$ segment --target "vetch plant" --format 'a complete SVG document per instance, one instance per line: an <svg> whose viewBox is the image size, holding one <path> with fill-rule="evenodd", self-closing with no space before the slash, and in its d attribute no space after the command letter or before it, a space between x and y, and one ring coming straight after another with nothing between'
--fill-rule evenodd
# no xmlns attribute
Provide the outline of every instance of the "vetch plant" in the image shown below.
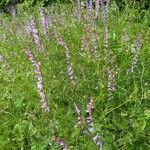
<svg viewBox="0 0 150 150"><path fill-rule="evenodd" d="M48 40L49 38L48 27L48 23L44 9L41 8L40 11L40 15L41 23L44 35L45 35Z"/></svg>
<svg viewBox="0 0 150 150"><path fill-rule="evenodd" d="M90 97L90 100L88 104L87 103L86 111L87 115L88 115L86 119L88 127L88 131L89 133L93 133L94 129L93 122L93 110L94 106L93 101L93 97Z"/></svg>
<svg viewBox="0 0 150 150"><path fill-rule="evenodd" d="M93 142L98 146L100 150L102 150L102 144L101 137L97 132L95 135L94 131L95 133L94 124L93 112L94 106L94 99L95 98L91 97L90 96L89 101L86 107L86 111L87 115L86 120L87 129L83 128L85 129L83 129L85 134L89 137L92 138ZM80 112L81 112L79 108L75 103L74 105L75 111L77 115L78 119L77 123L76 124L77 127L79 127L83 125L84 125L84 121L81 119L81 115Z"/></svg>
<svg viewBox="0 0 150 150"><path fill-rule="evenodd" d="M80 0L77 0L77 12L78 20L82 19L81 18L81 4Z"/></svg>
<svg viewBox="0 0 150 150"><path fill-rule="evenodd" d="M41 106L43 111L45 112L49 112L50 110L46 96L44 90L44 86L42 74L40 67L40 63L36 61L36 58L35 60L34 56L30 50L26 49L25 52L26 55L31 62L34 68L35 77L37 81L37 87L40 98Z"/></svg>
<svg viewBox="0 0 150 150"><path fill-rule="evenodd" d="M0 15L0 84L0 108L0 113L1 117L0 122L0 149L33 149L37 150L48 149L55 150L59 149L66 150L94 150L139 149L143 150L148 149L149 143L148 135L149 127L149 96L149 75L150 35L147 17L139 19L139 8L133 7L126 5L124 11L119 11L112 1L109 5L109 0L91 0L89 5L79 9L80 3L90 1L88 0L78 0L72 3L54 3L46 8L42 7L43 11L39 12L40 7L36 6L23 10L21 5L17 5L18 12L17 17L17 22L13 22L13 17L4 13ZM36 101L38 95L38 105L35 105L26 99L27 94L32 101ZM28 82L26 78L33 71L33 82ZM12 76L8 74L7 63L13 72ZM34 17L34 22L30 21L26 22L26 19ZM73 15L80 10L80 17ZM24 27L24 23L28 23L26 33ZM31 92L34 85L36 93ZM47 94L51 95L51 104ZM44 34L48 32L50 39ZM97 83L100 75L101 83ZM38 49L33 52L31 47ZM29 63L31 70L28 69L27 63ZM40 48L41 43L45 46ZM22 55L22 48L25 56ZM102 10L102 15L98 12ZM41 111L38 111L40 107ZM39 15L32 17L37 14Z"/></svg>
<svg viewBox="0 0 150 150"><path fill-rule="evenodd" d="M99 60L98 45L98 39L96 27L95 21L92 18L92 21L88 21L86 25L85 23L84 31L81 43L81 52L80 54L86 57L88 57L92 55L93 59L91 59L95 62L97 62Z"/></svg>
<svg viewBox="0 0 150 150"><path fill-rule="evenodd" d="M57 136L54 136L53 138L54 142L55 142L60 145L62 150L69 150L68 146L65 142L64 140Z"/></svg>
<svg viewBox="0 0 150 150"><path fill-rule="evenodd" d="M13 5L11 6L10 6L9 10L13 18L13 21L16 21L17 17L17 10L15 6Z"/></svg>
<svg viewBox="0 0 150 150"><path fill-rule="evenodd" d="M94 143L99 147L99 150L102 150L103 146L103 144L101 140L101 136L97 133L93 138Z"/></svg>
<svg viewBox="0 0 150 150"><path fill-rule="evenodd" d="M137 65L139 58L140 53L142 45L142 37L143 36L139 35L138 36L134 43L135 50L132 60L131 68L129 70L128 68L127 75L129 73L133 73L135 69L137 66Z"/></svg>
<svg viewBox="0 0 150 150"><path fill-rule="evenodd" d="M96 17L100 16L99 15L100 4L100 0L96 0L95 3L96 14L95 12Z"/></svg>
<svg viewBox="0 0 150 150"><path fill-rule="evenodd" d="M94 102L94 98L92 97L90 97L90 100L88 104L87 103L86 111L87 115L88 115L86 119L88 128L88 132L87 133L93 137L93 141L100 149L101 150L102 150L102 143L100 135L97 133L98 134L94 135L94 120L93 116Z"/></svg>
<svg viewBox="0 0 150 150"><path fill-rule="evenodd" d="M57 40L60 45L64 48L66 56L67 69L67 73L71 83L75 89L76 86L76 78L74 74L73 66L71 60L71 56L70 51L67 44L66 44L64 40L60 35L58 32L57 36Z"/></svg>
<svg viewBox="0 0 150 150"><path fill-rule="evenodd" d="M40 52L43 52L44 50L44 46L41 39L40 34L39 34L36 26L36 22L34 17L32 16L31 16L26 28L27 34L32 37L35 43L35 44Z"/></svg>
<svg viewBox="0 0 150 150"><path fill-rule="evenodd" d="M75 112L77 115L77 121L76 126L77 126L81 125L82 121L81 123L81 112L77 104L75 102L74 104Z"/></svg>

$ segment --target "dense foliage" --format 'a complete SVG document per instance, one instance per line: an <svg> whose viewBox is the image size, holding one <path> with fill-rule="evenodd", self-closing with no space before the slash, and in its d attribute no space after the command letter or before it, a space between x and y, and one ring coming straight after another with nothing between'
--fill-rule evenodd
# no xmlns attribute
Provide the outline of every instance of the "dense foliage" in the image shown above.
<svg viewBox="0 0 150 150"><path fill-rule="evenodd" d="M72 2L76 0L1 0L0 5L0 10L4 11L8 11L9 7L13 5L20 4L21 4L26 7L33 6L34 6L40 3L41 5L46 6L47 6L53 3L57 2L61 3ZM150 7L150 0L131 0L133 1L129 0L111 0L111 2L114 2L115 1L121 11L122 10L124 9L126 4L131 4L132 6L134 2L138 7L139 5L141 9L149 9ZM80 0L83 1L89 1L87 0ZM96 0L92 0L94 1Z"/></svg>
<svg viewBox="0 0 150 150"><path fill-rule="evenodd" d="M94 9L91 7L88 9L81 8L78 3L68 4L58 4L45 8L33 7L29 9L25 10L18 6L18 11L12 10L10 15L4 13L0 14L0 117L0 150L81 150L117 150L150 150L150 81L149 77L150 73L150 18L150 11L145 11L142 20L139 14L139 8L126 5L124 11L120 13L119 9L115 3L101 7L104 9Z"/></svg>

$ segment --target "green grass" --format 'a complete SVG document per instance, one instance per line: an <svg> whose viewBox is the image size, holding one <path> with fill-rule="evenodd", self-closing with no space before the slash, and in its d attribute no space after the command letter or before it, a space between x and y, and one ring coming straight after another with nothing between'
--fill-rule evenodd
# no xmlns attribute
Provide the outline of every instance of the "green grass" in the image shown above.
<svg viewBox="0 0 150 150"><path fill-rule="evenodd" d="M94 62L92 56L80 56L80 50L84 26L86 22L85 20L79 21L72 15L75 9L72 5L61 5L55 14L52 10L55 8L49 8L52 12L51 15L55 17L57 23L55 28L48 29L51 34L51 40L46 39L42 32L39 15L37 8L26 10L19 9L19 13L17 17L17 21L13 22L12 17L6 14L0 15L0 51L3 56L5 61L0 61L0 150L56 150L61 148L51 140L53 136L57 135L63 139L69 146L69 150L94 150L98 149L91 139L84 134L85 126L75 128L77 117L74 111L73 105L74 101L80 106L82 117L86 116L86 107L89 97L93 96L95 105L93 114L94 120L95 133L99 133L102 138L104 150L150 150L150 81L149 77L150 73L150 28L148 20L150 12L145 13L144 19L139 18L138 10L133 8L126 8L124 12L120 13L112 7L110 11L109 32L109 49L116 58L115 62L118 66L118 73L115 78L116 90L113 95L113 99L109 102L107 87L108 80L104 65L104 38L103 31L104 27L101 18L96 22L98 35L98 42L99 46L98 51L100 58L98 62ZM29 48L34 54L37 60L41 63L41 68L43 76L45 91L51 110L49 113L43 113L41 107L32 65L22 50ZM45 54L39 53L33 41L26 37L24 26L28 20L30 15L36 16L41 36L44 43L45 50ZM74 91L67 75L67 66L64 48L59 45L53 33L57 30L61 33L71 52L71 59L77 83L77 87ZM134 50L133 44L139 33L141 33L143 42L137 66L134 72L128 75L126 71L130 68L133 54L130 50ZM123 27L130 40L125 43L121 38L124 33ZM61 25L61 19L65 12L68 16L64 19L65 25ZM8 74L11 68L13 74ZM81 66L84 72L85 78L82 73ZM128 48L130 52L125 52ZM18 29L22 30L21 34Z"/></svg>

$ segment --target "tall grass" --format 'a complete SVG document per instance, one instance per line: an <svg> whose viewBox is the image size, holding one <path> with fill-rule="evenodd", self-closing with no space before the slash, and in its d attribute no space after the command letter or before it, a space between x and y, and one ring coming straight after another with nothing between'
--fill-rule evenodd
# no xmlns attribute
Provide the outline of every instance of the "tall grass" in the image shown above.
<svg viewBox="0 0 150 150"><path fill-rule="evenodd" d="M0 113L1 117L0 122L0 150L55 150L59 149L70 150L94 150L98 149L109 150L146 150L150 149L150 142L149 138L150 134L150 82L149 77L150 71L149 67L150 63L150 29L148 20L149 16L149 11L145 13L144 19L139 17L139 9L127 6L123 12L120 13L115 3L107 5L102 4L94 9L92 7L85 9L80 6L80 0L76 3L70 4L57 4L43 10L37 6L28 10L24 10L21 6L18 6L17 15L13 9L13 15L4 14L0 14L0 90ZM23 50L31 50L26 52Z"/></svg>

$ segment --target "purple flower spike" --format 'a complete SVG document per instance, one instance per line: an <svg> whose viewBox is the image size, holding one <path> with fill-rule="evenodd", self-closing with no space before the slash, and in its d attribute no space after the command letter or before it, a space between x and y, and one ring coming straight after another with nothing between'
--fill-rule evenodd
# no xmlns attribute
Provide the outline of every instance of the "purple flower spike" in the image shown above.
<svg viewBox="0 0 150 150"><path fill-rule="evenodd" d="M40 67L40 63L36 61L36 58L35 60L34 56L30 50L25 50L25 53L28 58L31 62L34 68L35 77L37 81L37 87L40 98L41 106L44 112L49 112L50 110L47 100L44 90L44 85L43 81L42 74Z"/></svg>

